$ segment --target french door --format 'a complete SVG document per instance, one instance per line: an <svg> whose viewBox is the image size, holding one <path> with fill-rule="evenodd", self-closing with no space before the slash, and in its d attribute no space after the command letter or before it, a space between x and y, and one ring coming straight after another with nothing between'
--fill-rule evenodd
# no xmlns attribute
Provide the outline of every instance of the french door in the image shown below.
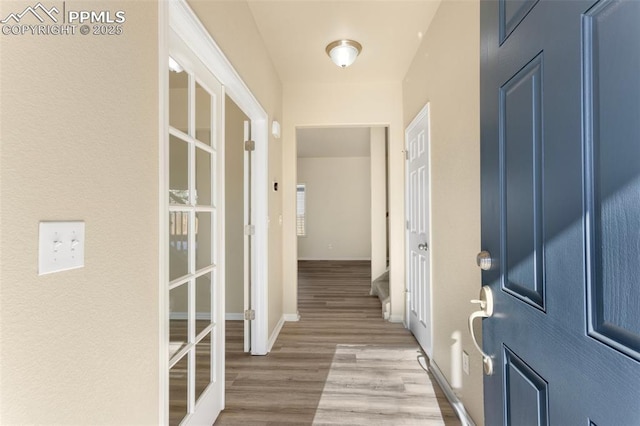
<svg viewBox="0 0 640 426"><path fill-rule="evenodd" d="M212 424L223 407L224 395L224 309L223 300L224 275L223 266L224 234L222 226L223 174L223 134L222 115L224 98L223 87L179 37L171 30L169 42L169 122L167 142L168 162L167 166L169 198L167 222L169 270L167 285L169 305L168 319L169 395L169 424Z"/></svg>
<svg viewBox="0 0 640 426"><path fill-rule="evenodd" d="M483 268L484 299L483 346L485 353L485 425L640 425L640 78L640 2L627 0L515 1L501 0L481 2L481 113L482 249L478 264Z"/></svg>

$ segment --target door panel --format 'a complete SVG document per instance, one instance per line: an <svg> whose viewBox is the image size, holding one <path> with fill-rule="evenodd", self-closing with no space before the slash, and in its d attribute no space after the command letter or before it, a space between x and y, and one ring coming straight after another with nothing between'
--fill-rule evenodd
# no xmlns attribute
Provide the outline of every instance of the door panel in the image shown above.
<svg viewBox="0 0 640 426"><path fill-rule="evenodd" d="M544 296L542 274L542 199L541 195L542 147L541 129L542 130L541 103L543 91L541 77L543 55L539 54L523 68L516 73L500 90L499 118L501 123L500 152L502 208L501 226L504 230L502 245L502 262L506 267L503 286L507 292L544 311Z"/></svg>
<svg viewBox="0 0 640 426"><path fill-rule="evenodd" d="M536 4L538 0L500 0L499 8L500 6L500 43L504 42L508 36L512 33L519 24Z"/></svg>
<svg viewBox="0 0 640 426"><path fill-rule="evenodd" d="M591 290L589 294L590 335L640 360L640 299L636 291L640 275L640 215L636 209L640 203L640 81L637 74L640 69L640 30L637 19L640 14L640 5L636 2L613 3L607 2L591 10L584 19L585 69L585 87L587 115L586 134L586 148L588 155L587 191L588 209L591 214L587 230L590 241L587 254L590 267L588 274ZM609 64L625 64L614 68Z"/></svg>
<svg viewBox="0 0 640 426"><path fill-rule="evenodd" d="M483 272L483 284L490 286L494 295L494 316L483 321L483 349L493 358L495 374L485 377L485 425L569 424L630 425L640 422L640 284L640 96L640 29L640 2L623 0L525 1L482 1L481 6L481 154L482 176L482 248L492 254L492 268Z"/></svg>
<svg viewBox="0 0 640 426"><path fill-rule="evenodd" d="M429 232L429 169L428 146L429 142L428 115L428 107L424 108L406 129L407 173L407 257L408 261L407 272L408 314L408 326L428 356L432 356L432 337L430 271Z"/></svg>
<svg viewBox="0 0 640 426"><path fill-rule="evenodd" d="M508 348L504 345L505 372L504 377L504 384L506 404L506 421L508 425L531 426L548 424L548 413L547 382L541 377L529 366Z"/></svg>

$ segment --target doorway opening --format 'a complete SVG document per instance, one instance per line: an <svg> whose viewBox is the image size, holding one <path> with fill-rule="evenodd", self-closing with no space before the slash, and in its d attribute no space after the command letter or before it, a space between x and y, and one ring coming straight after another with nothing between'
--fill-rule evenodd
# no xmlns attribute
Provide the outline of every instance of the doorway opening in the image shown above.
<svg viewBox="0 0 640 426"><path fill-rule="evenodd" d="M388 130L386 126L342 126L338 127L305 127L296 129L297 171L296 204L297 253L298 261L365 261L370 263L372 285L370 294L379 296L387 319L389 315L388 242L388 199L387 195L388 181Z"/></svg>

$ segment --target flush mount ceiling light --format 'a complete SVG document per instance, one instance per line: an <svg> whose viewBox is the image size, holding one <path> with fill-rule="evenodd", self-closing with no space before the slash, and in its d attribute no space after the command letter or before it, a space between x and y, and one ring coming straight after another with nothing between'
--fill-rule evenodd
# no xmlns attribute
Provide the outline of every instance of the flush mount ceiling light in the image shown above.
<svg viewBox="0 0 640 426"><path fill-rule="evenodd" d="M362 45L356 41L345 39L332 42L326 48L327 53L334 63L340 67L345 68L351 65L355 60L361 51L362 49Z"/></svg>

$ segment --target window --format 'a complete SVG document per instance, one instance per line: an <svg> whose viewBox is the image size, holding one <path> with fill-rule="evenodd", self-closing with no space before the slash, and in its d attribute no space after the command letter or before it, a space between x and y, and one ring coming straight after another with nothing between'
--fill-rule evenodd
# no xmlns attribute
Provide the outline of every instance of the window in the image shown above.
<svg viewBox="0 0 640 426"><path fill-rule="evenodd" d="M305 200L306 188L305 184L297 184L296 201L296 227L298 236L306 236L305 215Z"/></svg>

